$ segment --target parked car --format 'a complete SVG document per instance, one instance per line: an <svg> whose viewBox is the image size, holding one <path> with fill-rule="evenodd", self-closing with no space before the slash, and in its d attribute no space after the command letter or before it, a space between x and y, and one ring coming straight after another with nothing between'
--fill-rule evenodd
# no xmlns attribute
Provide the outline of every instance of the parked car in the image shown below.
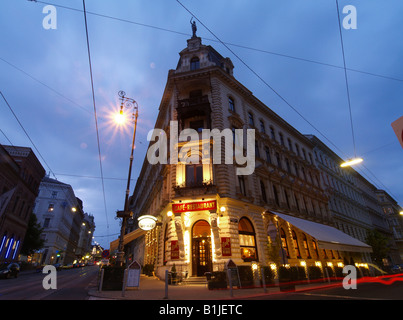
<svg viewBox="0 0 403 320"><path fill-rule="evenodd" d="M399 265L395 265L391 267L391 271L394 273L401 273L403 272L403 268Z"/></svg>
<svg viewBox="0 0 403 320"><path fill-rule="evenodd" d="M16 279L18 275L20 270L20 266L16 263L9 263L7 264L2 264L0 267L0 276L9 279L7 278L11 278L13 275Z"/></svg>
<svg viewBox="0 0 403 320"><path fill-rule="evenodd" d="M56 263L52 265L56 268L57 272L58 271L62 269L62 265L60 263Z"/></svg>
<svg viewBox="0 0 403 320"><path fill-rule="evenodd" d="M63 266L62 268L65 269L69 269L73 268L73 264L71 263L68 264Z"/></svg>

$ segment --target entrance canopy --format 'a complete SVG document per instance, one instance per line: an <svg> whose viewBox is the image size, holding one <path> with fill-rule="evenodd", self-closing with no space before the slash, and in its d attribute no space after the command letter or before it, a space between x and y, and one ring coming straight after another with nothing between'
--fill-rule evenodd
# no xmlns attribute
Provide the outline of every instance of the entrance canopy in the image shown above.
<svg viewBox="0 0 403 320"><path fill-rule="evenodd" d="M333 227L298 218L291 216L274 212L272 212L280 218L288 222L295 227L308 234L317 240L318 247L322 249L329 249L342 251L355 252L372 252L372 247L356 239Z"/></svg>
<svg viewBox="0 0 403 320"><path fill-rule="evenodd" d="M124 235L123 243L125 246L128 242L129 243L135 239L145 234L148 231L146 231L139 228L129 233ZM110 243L110 252L113 252L114 250L118 249L119 242L119 238Z"/></svg>

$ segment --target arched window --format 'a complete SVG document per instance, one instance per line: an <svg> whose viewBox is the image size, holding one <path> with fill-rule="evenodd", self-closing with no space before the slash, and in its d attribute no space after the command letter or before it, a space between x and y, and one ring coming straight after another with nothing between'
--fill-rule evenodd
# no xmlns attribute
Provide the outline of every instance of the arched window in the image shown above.
<svg viewBox="0 0 403 320"><path fill-rule="evenodd" d="M307 238L305 234L303 234L303 243L307 259L311 259L311 257L308 245Z"/></svg>
<svg viewBox="0 0 403 320"><path fill-rule="evenodd" d="M316 242L313 240L312 242L314 250L316 254L316 258L319 259L319 254Z"/></svg>
<svg viewBox="0 0 403 320"><path fill-rule="evenodd" d="M196 70L200 68L200 61L198 57L193 57L190 62L190 70Z"/></svg>
<svg viewBox="0 0 403 320"><path fill-rule="evenodd" d="M283 228L281 228L280 233L282 246L283 250L285 250L287 257L288 258L290 258L289 253L288 245L287 242L286 235Z"/></svg>
<svg viewBox="0 0 403 320"><path fill-rule="evenodd" d="M255 236L255 232L252 224L248 218L244 217L240 219L238 227L241 253L241 257L244 262L258 261L256 245Z"/></svg>
<svg viewBox="0 0 403 320"><path fill-rule="evenodd" d="M292 231L293 243L296 251L297 253L297 258L301 258L300 250L299 248L298 239L295 231L293 229Z"/></svg>

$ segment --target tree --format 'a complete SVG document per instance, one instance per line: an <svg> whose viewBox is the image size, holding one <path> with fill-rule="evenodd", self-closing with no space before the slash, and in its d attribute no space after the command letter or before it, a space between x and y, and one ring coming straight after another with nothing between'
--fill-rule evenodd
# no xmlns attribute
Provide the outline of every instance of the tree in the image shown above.
<svg viewBox="0 0 403 320"><path fill-rule="evenodd" d="M382 234L378 231L374 229L368 231L366 240L367 244L371 246L373 251L371 254L372 259L375 264L382 268L383 266L383 259L387 257L387 255L389 252L388 243L388 239Z"/></svg>
<svg viewBox="0 0 403 320"><path fill-rule="evenodd" d="M21 250L21 254L25 255L29 255L42 248L44 244L44 240L40 238L40 236L43 230L37 220L36 214L32 213L31 213L26 234L24 240Z"/></svg>

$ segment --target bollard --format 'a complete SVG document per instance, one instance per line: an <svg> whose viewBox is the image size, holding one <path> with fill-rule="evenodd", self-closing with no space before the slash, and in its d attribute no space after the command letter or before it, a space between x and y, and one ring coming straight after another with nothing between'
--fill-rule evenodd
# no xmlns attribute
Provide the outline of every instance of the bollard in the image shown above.
<svg viewBox="0 0 403 320"><path fill-rule="evenodd" d="M168 299L168 272L169 274L168 270L165 270L165 295L163 299Z"/></svg>
<svg viewBox="0 0 403 320"><path fill-rule="evenodd" d="M102 267L101 272L100 282L98 290L100 293L102 290L103 282L104 274L104 270Z"/></svg>
<svg viewBox="0 0 403 320"><path fill-rule="evenodd" d="M233 293L232 278L231 269L227 269L227 273L229 281L230 295L232 297L233 297Z"/></svg>
<svg viewBox="0 0 403 320"><path fill-rule="evenodd" d="M267 293L267 287L266 289L265 278L264 269L262 266L261 270L262 278L262 282L264 290L264 293Z"/></svg>

